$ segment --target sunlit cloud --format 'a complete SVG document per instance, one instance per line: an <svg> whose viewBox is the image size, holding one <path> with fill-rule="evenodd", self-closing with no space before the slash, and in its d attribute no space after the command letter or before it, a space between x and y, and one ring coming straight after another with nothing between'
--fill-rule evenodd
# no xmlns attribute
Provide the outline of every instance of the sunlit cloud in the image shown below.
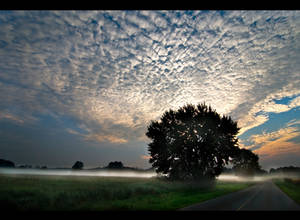
<svg viewBox="0 0 300 220"><path fill-rule="evenodd" d="M248 145L248 149L259 146L257 149L253 150L253 152L257 154L262 156L263 158L267 158L288 154L296 154L300 155L299 148L300 147L299 143L297 143L290 141L292 139L300 136L300 133L299 128L293 127L287 127L273 132L260 134L256 135L252 135L251 140L252 142L253 140L253 145L249 146Z"/></svg>
<svg viewBox="0 0 300 220"><path fill-rule="evenodd" d="M243 119L239 121L239 127L241 127L239 134L241 135L242 134L248 130L252 128L256 127L268 121L268 116L266 115L262 115L254 116L254 114L250 114L252 113L248 114L246 118L243 118Z"/></svg>
<svg viewBox="0 0 300 220"><path fill-rule="evenodd" d="M293 108L298 107L300 106L300 96L296 97L298 98L293 99L289 105L289 108Z"/></svg>
<svg viewBox="0 0 300 220"><path fill-rule="evenodd" d="M149 160L151 157L152 156L146 155L141 155L141 158L145 160Z"/></svg>
<svg viewBox="0 0 300 220"><path fill-rule="evenodd" d="M127 140L116 136L110 135L94 134L90 134L90 135L85 136L86 140L95 140L99 142L103 142L118 143L127 143Z"/></svg>
<svg viewBox="0 0 300 220"><path fill-rule="evenodd" d="M0 111L0 120L2 119L6 119L11 120L17 123L21 124L25 123L23 122L25 121L9 113L1 113Z"/></svg>
<svg viewBox="0 0 300 220"><path fill-rule="evenodd" d="M300 120L292 119L294 120L292 120L289 122L287 124L288 127L300 124Z"/></svg>
<svg viewBox="0 0 300 220"><path fill-rule="evenodd" d="M289 91L288 93L284 92L280 92L268 95L266 98L259 102L255 103L250 111L243 117L239 120L239 125L241 128L239 135L240 133L240 135L247 131L264 123L269 120L268 114L271 113L280 113L288 111L292 109L300 106L299 97L300 99L299 92L300 92L297 88L295 91ZM290 103L284 104L279 104L275 103L274 99L280 99L291 96L295 96L293 95L297 95L299 96L295 98L290 101Z"/></svg>
<svg viewBox="0 0 300 220"><path fill-rule="evenodd" d="M69 128L65 130L67 131L67 132L74 135L81 136L83 135L79 132Z"/></svg>
<svg viewBox="0 0 300 220"><path fill-rule="evenodd" d="M3 120L7 120L10 121L19 125L23 125L28 124L26 125L31 125L37 122L38 120L38 118L34 116L30 115L25 115L19 112L15 113L10 112L6 110L2 111L0 111L0 123L2 119Z"/></svg>

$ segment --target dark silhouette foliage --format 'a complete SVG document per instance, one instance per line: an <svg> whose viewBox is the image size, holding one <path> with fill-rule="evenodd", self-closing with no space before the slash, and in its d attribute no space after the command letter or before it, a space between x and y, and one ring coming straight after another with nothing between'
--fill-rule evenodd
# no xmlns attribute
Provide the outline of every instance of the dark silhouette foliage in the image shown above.
<svg viewBox="0 0 300 220"><path fill-rule="evenodd" d="M269 172L271 174L296 174L300 176L300 167L290 166L286 167L281 167L274 169L276 168L271 168Z"/></svg>
<svg viewBox="0 0 300 220"><path fill-rule="evenodd" d="M107 168L112 169L123 169L124 168L123 163L119 161L114 161L116 162L110 162L107 167Z"/></svg>
<svg viewBox="0 0 300 220"><path fill-rule="evenodd" d="M26 164L22 165L19 165L18 168L20 168L31 169L32 167L32 165Z"/></svg>
<svg viewBox="0 0 300 220"><path fill-rule="evenodd" d="M146 135L153 141L147 145L151 157L149 161L158 173L166 174L169 179L184 180L189 179L194 180L213 179L221 173L225 165L229 163L232 156L238 147L238 141L236 136L239 130L237 123L227 116L221 116L209 106L204 103L196 106L189 104L182 107L176 111L172 110L166 111L162 116L159 121L152 121L148 127Z"/></svg>
<svg viewBox="0 0 300 220"><path fill-rule="evenodd" d="M246 149L238 149L233 157L232 164L233 162L233 168L234 172L238 175L247 176L252 176L256 174L261 174L263 171L258 163L259 159L258 155L257 155L251 151Z"/></svg>
<svg viewBox="0 0 300 220"><path fill-rule="evenodd" d="M265 170L260 167L260 169L256 171L256 174L259 175L268 175L268 171Z"/></svg>
<svg viewBox="0 0 300 220"><path fill-rule="evenodd" d="M11 161L3 159L0 159L0 167L15 167L15 164Z"/></svg>
<svg viewBox="0 0 300 220"><path fill-rule="evenodd" d="M84 166L83 162L79 161L76 161L74 165L73 164L72 169L82 169Z"/></svg>

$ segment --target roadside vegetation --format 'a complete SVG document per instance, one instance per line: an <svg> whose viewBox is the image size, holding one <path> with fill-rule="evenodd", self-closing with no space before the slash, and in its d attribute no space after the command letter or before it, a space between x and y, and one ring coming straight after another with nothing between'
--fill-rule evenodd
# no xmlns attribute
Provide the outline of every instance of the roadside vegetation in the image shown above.
<svg viewBox="0 0 300 220"><path fill-rule="evenodd" d="M291 198L300 205L300 178L294 179L296 178L284 178L280 179L276 179L272 181L284 192Z"/></svg>
<svg viewBox="0 0 300 220"><path fill-rule="evenodd" d="M200 185L194 182L169 181L156 178L132 178L110 177L82 177L50 176L20 175L16 176L6 175L0 175L0 207L4 210L11 210L26 211L30 210L47 211L54 211L61 210L65 211L118 210L174 210L223 195L232 192L244 189L254 183L244 183L216 181L214 185Z"/></svg>

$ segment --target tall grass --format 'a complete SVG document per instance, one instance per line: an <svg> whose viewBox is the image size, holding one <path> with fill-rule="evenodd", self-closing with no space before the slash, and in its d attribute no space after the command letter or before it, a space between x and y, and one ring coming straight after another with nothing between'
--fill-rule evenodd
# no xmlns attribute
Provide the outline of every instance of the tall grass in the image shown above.
<svg viewBox="0 0 300 220"><path fill-rule="evenodd" d="M77 177L20 175L14 176L4 175L0 175L0 209L7 210L43 210L47 211L54 210L63 210L67 211L80 210L174 210L199 202L248 187L251 183L233 183L217 181L215 185L208 187L197 183L169 182L161 179L153 178L143 179L143 178L97 177Z"/></svg>
<svg viewBox="0 0 300 220"><path fill-rule="evenodd" d="M300 179L293 179L286 178L282 179L277 179L272 181L284 192L291 198L300 205Z"/></svg>

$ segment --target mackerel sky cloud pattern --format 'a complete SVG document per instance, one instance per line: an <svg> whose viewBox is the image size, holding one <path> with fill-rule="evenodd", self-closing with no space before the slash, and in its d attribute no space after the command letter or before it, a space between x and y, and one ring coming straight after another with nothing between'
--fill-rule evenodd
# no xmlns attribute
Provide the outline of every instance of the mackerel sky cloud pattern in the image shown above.
<svg viewBox="0 0 300 220"><path fill-rule="evenodd" d="M88 161L92 153L88 146L103 155L102 161L113 159L113 148L121 149L123 156L119 155L119 159L140 166L149 166L143 158L147 158L147 140L145 136L146 127L150 120L157 120L166 109L179 107L187 103L195 104L205 101L220 113L231 115L241 126L240 138L245 147L253 135L263 135L262 131L254 130L270 120L270 114L278 115L295 111L299 114L300 80L300 11L295 11L0 11L0 136L5 137L0 148L2 154L24 161L22 156L13 156L12 151L7 150L13 143L9 137L21 127L28 130L44 126L45 132L55 129L77 138L83 146L77 146L84 158ZM39 156L41 139L32 137L32 150ZM71 150L71 142L63 138L55 145L64 145L60 148ZM299 120L299 115L271 128L279 130L285 127L289 121ZM295 141L292 149L299 148L298 157L300 153L300 141ZM49 153L61 149L49 146ZM90 159L92 165L102 160ZM54 122L53 127L49 128L49 121ZM129 157L125 150L130 151L133 156ZM299 123L293 129L299 131ZM60 160L56 164L66 164ZM8 126L13 123L16 129Z"/></svg>

